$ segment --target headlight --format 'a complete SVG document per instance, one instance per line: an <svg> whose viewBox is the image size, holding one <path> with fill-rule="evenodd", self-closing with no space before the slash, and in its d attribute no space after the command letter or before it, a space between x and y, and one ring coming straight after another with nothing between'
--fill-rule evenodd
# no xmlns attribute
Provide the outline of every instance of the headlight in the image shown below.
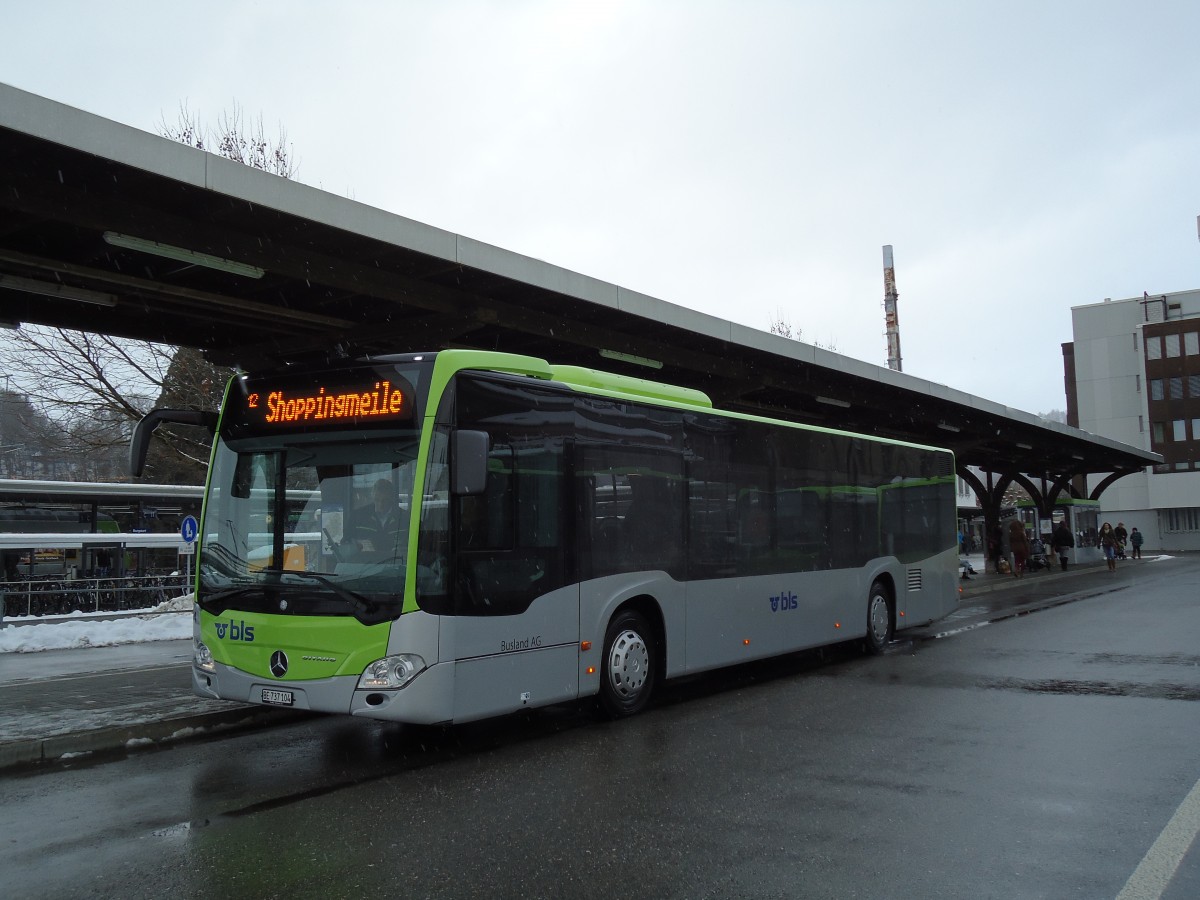
<svg viewBox="0 0 1200 900"><path fill-rule="evenodd" d="M360 678L358 685L358 689L397 689L402 688L420 673L425 667L425 661L415 654L402 654L384 658L371 663Z"/></svg>
<svg viewBox="0 0 1200 900"><path fill-rule="evenodd" d="M198 641L194 643L194 665L198 668L207 672L215 672L215 663L208 647L202 642Z"/></svg>

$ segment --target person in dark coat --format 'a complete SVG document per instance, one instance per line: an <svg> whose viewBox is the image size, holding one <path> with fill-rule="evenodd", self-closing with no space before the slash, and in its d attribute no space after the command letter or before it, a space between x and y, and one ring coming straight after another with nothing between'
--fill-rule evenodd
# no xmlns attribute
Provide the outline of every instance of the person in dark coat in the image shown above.
<svg viewBox="0 0 1200 900"><path fill-rule="evenodd" d="M993 567L997 574L1001 574L1000 561L1003 555L1003 534L1000 525L996 524L988 531L987 540L987 546L988 558L991 560Z"/></svg>
<svg viewBox="0 0 1200 900"><path fill-rule="evenodd" d="M1099 534L1099 541L1110 571L1116 571L1117 545L1117 541L1114 530L1110 523L1106 522L1101 527Z"/></svg>
<svg viewBox="0 0 1200 900"><path fill-rule="evenodd" d="M1069 550L1075 546L1075 539L1065 520L1057 526L1052 535L1052 549L1059 556L1062 571L1067 571Z"/></svg>
<svg viewBox="0 0 1200 900"><path fill-rule="evenodd" d="M1144 535L1134 526L1129 538L1132 549L1132 559L1142 559L1141 548L1144 542Z"/></svg>

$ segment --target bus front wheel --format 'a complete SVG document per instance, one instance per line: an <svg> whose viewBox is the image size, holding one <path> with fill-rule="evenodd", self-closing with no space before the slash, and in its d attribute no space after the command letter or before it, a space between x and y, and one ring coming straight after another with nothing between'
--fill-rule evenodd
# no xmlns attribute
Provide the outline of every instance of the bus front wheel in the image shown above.
<svg viewBox="0 0 1200 900"><path fill-rule="evenodd" d="M867 632L865 643L868 653L877 655L882 653L894 635L894 625L889 591L881 581L877 581L872 584L869 595L867 614Z"/></svg>
<svg viewBox="0 0 1200 900"><path fill-rule="evenodd" d="M648 703L655 681L655 648L652 631L646 619L635 610L625 610L610 622L605 636L599 699L603 711L612 718L630 716L642 710Z"/></svg>

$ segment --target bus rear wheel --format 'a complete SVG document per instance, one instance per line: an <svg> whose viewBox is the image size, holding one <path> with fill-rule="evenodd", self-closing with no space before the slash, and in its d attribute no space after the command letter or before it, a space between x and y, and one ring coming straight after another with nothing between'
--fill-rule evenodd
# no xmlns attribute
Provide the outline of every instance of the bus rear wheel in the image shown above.
<svg viewBox="0 0 1200 900"><path fill-rule="evenodd" d="M874 655L881 654L894 635L894 624L890 593L882 581L875 581L870 588L867 612L867 632L865 642L867 652Z"/></svg>
<svg viewBox="0 0 1200 900"><path fill-rule="evenodd" d="M653 632L645 617L633 610L624 610L610 622L605 636L599 697L602 710L612 718L629 716L641 711L648 703L655 683L656 665Z"/></svg>

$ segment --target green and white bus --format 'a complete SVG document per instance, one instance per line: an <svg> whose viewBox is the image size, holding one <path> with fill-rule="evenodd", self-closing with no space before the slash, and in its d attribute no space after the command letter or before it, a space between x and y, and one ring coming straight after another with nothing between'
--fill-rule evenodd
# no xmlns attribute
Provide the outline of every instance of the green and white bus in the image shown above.
<svg viewBox="0 0 1200 900"><path fill-rule="evenodd" d="M898 629L925 624L948 613L958 602L954 459L946 450L722 411L699 391L502 353L447 349L439 353L397 355L322 368L238 376L230 383L220 417L164 410L150 414L135 434L130 453L138 470L150 432L161 421L208 423L216 432L200 532L195 591L193 687L202 696L424 724L463 722L593 696L614 717L639 712L660 680L852 639L879 653Z"/></svg>

